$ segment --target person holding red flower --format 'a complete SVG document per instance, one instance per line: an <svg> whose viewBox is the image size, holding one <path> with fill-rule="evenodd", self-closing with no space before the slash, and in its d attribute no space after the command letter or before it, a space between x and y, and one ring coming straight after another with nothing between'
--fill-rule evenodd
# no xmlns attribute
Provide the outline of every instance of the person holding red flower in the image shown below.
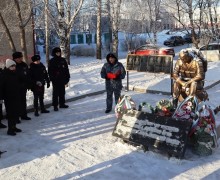
<svg viewBox="0 0 220 180"><path fill-rule="evenodd" d="M114 92L115 103L116 105L121 94L122 86L122 79L124 79L126 74L125 68L124 67L122 63L118 62L118 60L116 56L112 53L109 53L106 57L107 62L104 64L102 68L100 73L102 78L106 80L105 82L107 95L106 102L106 109L105 113L107 113L111 112L112 108L113 100L113 94Z"/></svg>

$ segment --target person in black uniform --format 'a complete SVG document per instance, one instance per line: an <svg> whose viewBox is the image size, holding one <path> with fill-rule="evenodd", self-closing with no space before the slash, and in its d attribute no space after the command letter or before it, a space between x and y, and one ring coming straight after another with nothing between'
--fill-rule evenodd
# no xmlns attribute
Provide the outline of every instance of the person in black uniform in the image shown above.
<svg viewBox="0 0 220 180"><path fill-rule="evenodd" d="M1 122L1 121L3 118L3 112L2 108L3 100L0 99L0 128L6 128L8 127ZM0 67L0 81L2 81L2 75L3 71ZM0 85L0 92L2 90L1 83Z"/></svg>
<svg viewBox="0 0 220 180"><path fill-rule="evenodd" d="M16 71L16 64L13 60L9 59L6 60L6 64L2 77L1 82L1 86L2 88L0 92L0 99L2 99L4 100L7 116L6 116L8 120L8 129L7 134L12 136L16 135L17 132L21 132L21 129L19 129L16 127L16 123L19 118L19 114L20 110L19 111L20 103L20 92L17 90L21 87L20 86L19 78Z"/></svg>
<svg viewBox="0 0 220 180"><path fill-rule="evenodd" d="M45 92L44 86L46 82L48 89L50 86L50 82L46 68L40 61L41 57L39 55L35 55L31 57L31 58L33 62L30 65L30 70L31 84L31 89L33 92L34 98L34 102L35 116L39 116L38 109L38 99L40 103L41 113L49 113L49 111L45 109L44 102L43 103L44 95L44 90Z"/></svg>
<svg viewBox="0 0 220 180"><path fill-rule="evenodd" d="M20 88L20 95L21 101L20 112L20 116L22 120L31 120L31 118L27 116L27 109L26 111L27 106L26 101L26 97L27 89L29 88L30 84L30 78L28 66L25 62L22 61L23 57L22 53L20 52L14 52L12 55L13 59L16 63L16 70L18 74L19 78ZM18 123L20 123L20 120L18 120Z"/></svg>
<svg viewBox="0 0 220 180"><path fill-rule="evenodd" d="M68 65L65 59L61 57L61 50L59 47L55 47L52 51L52 53L53 59L52 57L48 64L48 69L49 77L52 82L53 88L53 94L52 103L54 107L54 111L58 111L58 103L60 108L68 108L69 106L65 104L65 85L67 85L69 81L70 77L69 68L68 70Z"/></svg>

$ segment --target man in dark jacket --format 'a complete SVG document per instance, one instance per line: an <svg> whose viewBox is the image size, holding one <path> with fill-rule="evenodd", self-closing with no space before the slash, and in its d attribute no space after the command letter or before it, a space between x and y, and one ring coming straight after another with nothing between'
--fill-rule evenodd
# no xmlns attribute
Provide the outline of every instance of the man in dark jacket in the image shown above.
<svg viewBox="0 0 220 180"><path fill-rule="evenodd" d="M111 53L109 53L106 57L107 63L104 64L101 70L101 78L107 79L106 80L105 82L106 86L106 90L107 94L106 103L107 107L105 113L107 113L111 112L112 108L113 100L113 92L114 94L115 100L115 104L117 104L118 100L121 95L122 83L122 79L124 79L126 74L126 72L124 66L120 63L115 55Z"/></svg>
<svg viewBox="0 0 220 180"><path fill-rule="evenodd" d="M49 77L52 82L53 88L53 94L52 103L54 107L54 111L58 111L58 103L60 108L68 108L69 106L65 104L65 85L67 85L69 81L70 77L69 68L68 70L68 65L65 59L61 57L61 50L59 47L55 47L52 51L52 54L53 58L49 61L48 65L48 69Z"/></svg>
<svg viewBox="0 0 220 180"><path fill-rule="evenodd" d="M6 62L6 66L2 76L1 83L2 90L0 94L0 98L4 100L7 115L8 123L8 129L7 134L12 136L16 135L17 132L21 132L21 129L19 129L16 127L16 123L19 118L20 109L19 111L20 103L20 92L17 90L21 87L20 86L19 78L16 72L16 64L13 60L9 59L7 59Z"/></svg>
<svg viewBox="0 0 220 180"><path fill-rule="evenodd" d="M35 116L39 116L38 109L38 99L40 103L41 113L49 113L49 111L45 109L44 102L43 103L44 95L44 90L45 92L44 86L46 82L47 84L47 88L51 87L50 86L50 82L46 68L40 61L41 57L39 55L35 55L31 57L31 58L33 62L30 65L30 70L31 84L31 89L33 92L34 98L34 102Z"/></svg>
<svg viewBox="0 0 220 180"><path fill-rule="evenodd" d="M26 108L27 108L26 100L26 96L27 90L30 86L30 78L28 66L25 62L22 61L23 57L22 53L20 52L14 52L12 55L13 59L16 63L16 70L19 78L20 88L20 95L21 101L20 112L20 116L22 120L31 120L31 118L27 116L27 112ZM18 123L20 122L19 120Z"/></svg>

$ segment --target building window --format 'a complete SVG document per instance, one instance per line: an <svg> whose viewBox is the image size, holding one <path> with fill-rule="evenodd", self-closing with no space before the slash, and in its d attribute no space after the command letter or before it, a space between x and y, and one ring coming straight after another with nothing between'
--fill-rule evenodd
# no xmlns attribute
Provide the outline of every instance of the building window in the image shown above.
<svg viewBox="0 0 220 180"><path fill-rule="evenodd" d="M92 34L86 34L86 42L87 44L91 44L92 42Z"/></svg>
<svg viewBox="0 0 220 180"><path fill-rule="evenodd" d="M71 35L70 40L70 44L76 44L76 35L74 34L75 35Z"/></svg>
<svg viewBox="0 0 220 180"><path fill-rule="evenodd" d="M110 40L109 33L104 33L104 41L105 43L109 43Z"/></svg>
<svg viewBox="0 0 220 180"><path fill-rule="evenodd" d="M83 34L78 34L78 44L83 44L84 43L84 39Z"/></svg>

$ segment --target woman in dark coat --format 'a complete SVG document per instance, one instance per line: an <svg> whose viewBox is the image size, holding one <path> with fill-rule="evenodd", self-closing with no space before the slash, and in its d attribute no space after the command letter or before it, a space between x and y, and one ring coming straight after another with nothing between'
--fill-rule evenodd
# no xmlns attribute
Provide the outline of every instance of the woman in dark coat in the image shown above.
<svg viewBox="0 0 220 180"><path fill-rule="evenodd" d="M68 70L68 65L65 59L61 57L61 49L58 47L57 47L53 49L52 54L53 58L49 61L48 65L48 69L49 77L52 82L53 88L53 94L52 103L54 107L54 111L58 111L58 103L60 108L68 108L69 106L65 104L65 85L67 85L69 81L70 77L69 68Z"/></svg>
<svg viewBox="0 0 220 180"><path fill-rule="evenodd" d="M1 83L2 89L0 97L4 100L7 115L8 123L8 129L7 134L10 135L14 136L17 132L21 132L21 129L19 129L16 127L16 123L19 119L19 115L20 111L19 106L20 108L20 93L19 91L20 85L17 73L16 72L16 64L13 60L9 59L7 59L6 62L6 66L3 73Z"/></svg>

